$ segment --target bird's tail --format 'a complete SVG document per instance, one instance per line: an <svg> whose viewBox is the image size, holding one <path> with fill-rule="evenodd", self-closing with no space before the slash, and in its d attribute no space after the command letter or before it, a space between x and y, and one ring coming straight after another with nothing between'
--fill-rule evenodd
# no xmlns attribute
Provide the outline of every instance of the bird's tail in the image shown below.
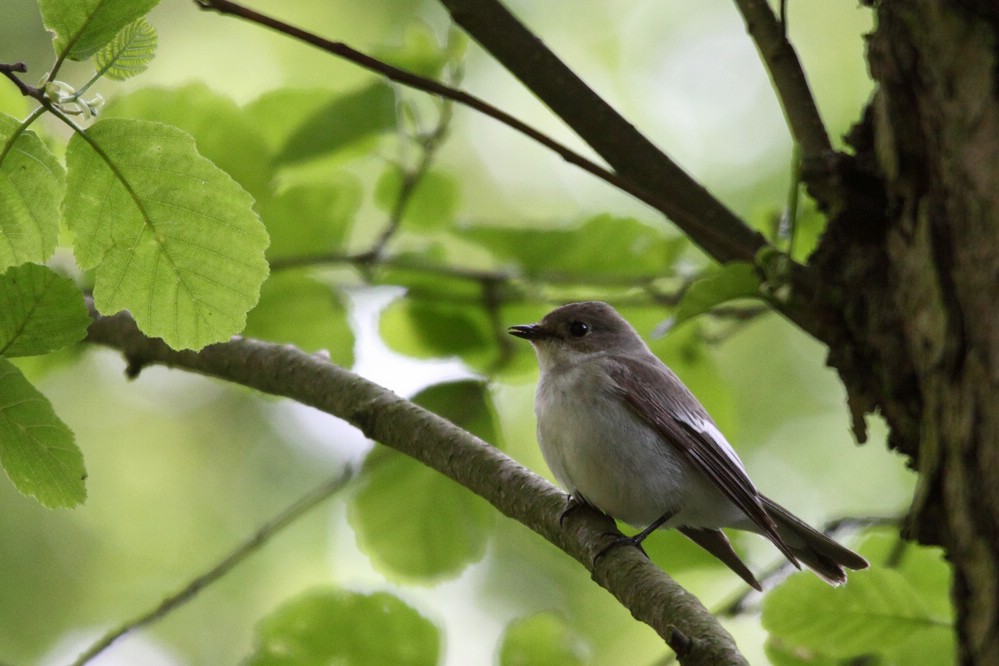
<svg viewBox="0 0 999 666"><path fill-rule="evenodd" d="M810 526L770 499L762 496L763 506L776 525L778 534L799 561L810 568L820 577L834 587L846 583L846 573L844 568L855 570L867 568L869 564L865 559Z"/></svg>

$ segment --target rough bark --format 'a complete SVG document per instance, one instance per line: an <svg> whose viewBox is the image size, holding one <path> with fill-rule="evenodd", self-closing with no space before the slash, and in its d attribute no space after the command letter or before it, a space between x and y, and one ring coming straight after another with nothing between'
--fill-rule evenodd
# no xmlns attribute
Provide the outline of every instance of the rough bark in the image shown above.
<svg viewBox="0 0 999 666"><path fill-rule="evenodd" d="M909 532L921 542L944 545L954 570L953 600L957 611L961 663L999 664L999 46L999 12L989 3L945 3L917 0L909 2L883 2L877 6L877 27L869 42L869 64L878 88L865 119L851 137L858 154L844 170L844 206L832 215L829 231L812 264L821 274L825 300L842 303L842 318L831 323L830 362L840 370L858 412L881 409L892 428L891 445L910 456L921 477L910 515Z"/></svg>

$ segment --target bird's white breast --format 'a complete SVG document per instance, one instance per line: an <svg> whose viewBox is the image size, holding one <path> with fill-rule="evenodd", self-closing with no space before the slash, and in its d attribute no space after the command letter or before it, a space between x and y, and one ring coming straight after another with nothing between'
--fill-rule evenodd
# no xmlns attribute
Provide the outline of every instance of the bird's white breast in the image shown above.
<svg viewBox="0 0 999 666"><path fill-rule="evenodd" d="M549 364L543 363L535 404L538 426L538 438L544 459L558 481L568 492L581 496L605 513L638 527L647 526L669 511L675 515L664 526L722 527L742 523L744 516L689 460L629 408L601 363L601 355L579 356ZM704 431L728 445L714 426L706 421Z"/></svg>
<svg viewBox="0 0 999 666"><path fill-rule="evenodd" d="M538 387L535 404L538 423L538 438L545 461L561 485L571 493L578 494L609 515L638 526L648 525L669 510L677 510L683 495L679 492L684 480L686 463L626 406L597 359L564 365L569 370L543 372Z"/></svg>

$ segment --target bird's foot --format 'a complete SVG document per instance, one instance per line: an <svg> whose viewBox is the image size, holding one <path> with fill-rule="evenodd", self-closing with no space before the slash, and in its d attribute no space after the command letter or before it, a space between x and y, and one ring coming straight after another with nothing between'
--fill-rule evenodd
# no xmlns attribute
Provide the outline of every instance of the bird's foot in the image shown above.
<svg viewBox="0 0 999 666"><path fill-rule="evenodd" d="M624 546L631 546L635 547L644 555L648 558L647 554L641 544L643 539L638 537L643 535L637 535L630 537L624 536L617 533L609 532L605 535L615 537L612 541L601 549L593 559L594 566L608 553L612 550Z"/></svg>

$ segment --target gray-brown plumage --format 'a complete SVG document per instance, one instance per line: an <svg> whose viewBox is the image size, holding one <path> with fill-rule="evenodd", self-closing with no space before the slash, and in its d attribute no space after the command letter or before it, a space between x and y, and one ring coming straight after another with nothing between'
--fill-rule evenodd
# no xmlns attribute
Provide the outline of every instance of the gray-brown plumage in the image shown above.
<svg viewBox="0 0 999 666"><path fill-rule="evenodd" d="M539 441L544 458L559 482L573 495L617 519L642 528L675 527L726 564L757 590L761 585L734 552L720 527L730 527L756 532L768 538L795 566L806 565L832 585L846 582L845 569L867 568L866 560L811 527L757 491L741 461L702 406L676 375L652 353L631 325L606 303L591 301L567 305L553 311L537 324L510 327L511 334L530 340L536 351L541 373L535 401ZM631 540L637 545L648 534L649 528Z"/></svg>

